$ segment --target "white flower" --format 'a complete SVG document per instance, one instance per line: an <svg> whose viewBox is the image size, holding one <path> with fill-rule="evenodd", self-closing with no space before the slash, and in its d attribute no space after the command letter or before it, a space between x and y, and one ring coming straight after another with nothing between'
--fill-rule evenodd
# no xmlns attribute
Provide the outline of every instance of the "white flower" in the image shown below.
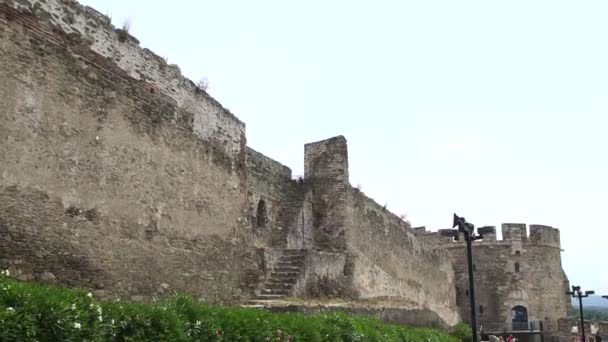
<svg viewBox="0 0 608 342"><path fill-rule="evenodd" d="M6 310L6 311L13 312L16 310L12 307L8 307Z"/></svg>
<svg viewBox="0 0 608 342"><path fill-rule="evenodd" d="M197 320L195 323L196 326L200 326L201 325L201 321Z"/></svg>
<svg viewBox="0 0 608 342"><path fill-rule="evenodd" d="M92 296L93 296L91 292L90 291L87 295L87 297L92 298Z"/></svg>
<svg viewBox="0 0 608 342"><path fill-rule="evenodd" d="M74 323L74 328L79 329L81 329L81 324L77 322Z"/></svg>
<svg viewBox="0 0 608 342"><path fill-rule="evenodd" d="M115 323L114 319L112 319L111 322L112 325L116 324Z"/></svg>
<svg viewBox="0 0 608 342"><path fill-rule="evenodd" d="M103 321L103 317L100 315L99 314L98 318L101 323Z"/></svg>
<svg viewBox="0 0 608 342"><path fill-rule="evenodd" d="M97 307L97 312L100 316L102 313L102 308L101 307Z"/></svg>
<svg viewBox="0 0 608 342"><path fill-rule="evenodd" d="M71 310L75 310L76 309L76 305L74 304L71 305Z"/></svg>

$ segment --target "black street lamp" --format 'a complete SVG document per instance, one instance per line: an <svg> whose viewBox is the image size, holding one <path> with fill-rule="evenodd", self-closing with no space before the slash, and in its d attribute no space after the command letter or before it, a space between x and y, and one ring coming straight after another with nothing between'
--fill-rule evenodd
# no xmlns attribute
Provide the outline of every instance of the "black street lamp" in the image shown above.
<svg viewBox="0 0 608 342"><path fill-rule="evenodd" d="M479 235L475 235L475 229L473 224L466 222L465 217L460 217L455 214L453 216L453 225L452 229L443 229L439 230L439 233L444 236L449 236L454 238L454 240L459 240L460 233L463 233L466 242L467 252L467 257L469 281L470 306L471 308L471 325L473 342L477 342L476 313L474 286L472 251L472 241L482 239L484 234L495 233L495 227L481 227L477 229ZM458 227L458 229L454 231L453 227Z"/></svg>
<svg viewBox="0 0 608 342"><path fill-rule="evenodd" d="M595 292L591 290L590 291L586 291L583 293L580 286L576 286L572 285L572 291L566 291L566 294L572 296L572 298L578 298L579 300L580 318L580 323L582 334L582 341L586 341L585 332L584 320L583 313L583 309L582 298L588 297L590 295L594 294ZM604 296L602 297L608 298L608 296Z"/></svg>

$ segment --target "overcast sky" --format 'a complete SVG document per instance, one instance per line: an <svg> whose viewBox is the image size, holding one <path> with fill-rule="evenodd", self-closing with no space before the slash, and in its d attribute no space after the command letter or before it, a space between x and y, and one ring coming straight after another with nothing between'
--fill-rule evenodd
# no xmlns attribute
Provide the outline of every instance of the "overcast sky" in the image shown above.
<svg viewBox="0 0 608 342"><path fill-rule="evenodd" d="M184 74L195 82L204 77L210 81L209 93L247 124L248 145L292 168L295 174L303 174L303 144L343 134L348 140L351 183L396 214L406 214L414 226L425 226L433 230L450 227L453 211L479 226L512 222L550 225L561 229L563 266L572 284L608 295L608 267L602 261L608 252L608 94L608 1L516 1L352 1L229 1L79 0L112 17L114 25L120 26L128 16L132 19L131 32L147 47L179 66Z"/></svg>

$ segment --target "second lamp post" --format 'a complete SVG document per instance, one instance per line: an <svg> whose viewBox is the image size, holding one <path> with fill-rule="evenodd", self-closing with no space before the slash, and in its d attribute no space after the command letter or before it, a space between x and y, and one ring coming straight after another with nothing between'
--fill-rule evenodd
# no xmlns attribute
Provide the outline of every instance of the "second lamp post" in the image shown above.
<svg viewBox="0 0 608 342"><path fill-rule="evenodd" d="M594 291L586 291L583 293L580 286L576 286L572 285L572 291L566 291L566 294L570 295L574 298L578 298L579 300L580 316L580 323L582 335L582 341L586 341L585 332L584 320L583 313L583 309L582 298L584 298L595 293Z"/></svg>

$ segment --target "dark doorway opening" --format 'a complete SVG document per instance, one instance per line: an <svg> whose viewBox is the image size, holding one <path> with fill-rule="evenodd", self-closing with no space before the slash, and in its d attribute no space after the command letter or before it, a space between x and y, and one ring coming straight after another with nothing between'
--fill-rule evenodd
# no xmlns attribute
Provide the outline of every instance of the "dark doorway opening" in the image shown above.
<svg viewBox="0 0 608 342"><path fill-rule="evenodd" d="M512 308L512 320L513 330L528 330L528 315L527 310L525 307L521 306L516 306Z"/></svg>

